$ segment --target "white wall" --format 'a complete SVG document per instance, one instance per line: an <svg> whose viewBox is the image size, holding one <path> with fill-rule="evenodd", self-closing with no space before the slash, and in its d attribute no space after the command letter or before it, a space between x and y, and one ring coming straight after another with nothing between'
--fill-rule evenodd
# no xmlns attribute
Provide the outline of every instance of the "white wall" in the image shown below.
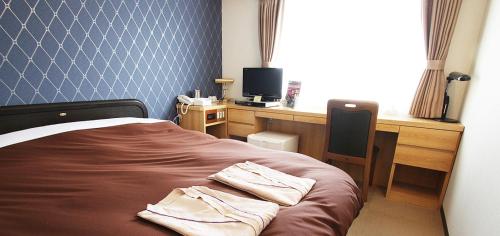
<svg viewBox="0 0 500 236"><path fill-rule="evenodd" d="M235 83L231 85L228 96L232 98L240 98L242 95L242 68L247 67L260 67L260 57L258 35L258 14L259 0L222 0L222 74L224 78L231 78L235 79Z"/></svg>
<svg viewBox="0 0 500 236"><path fill-rule="evenodd" d="M476 57L477 47L482 26L484 22L484 15L488 0L463 0L460 12L457 21L453 38L452 39L446 65L446 72L450 72L457 71L470 74Z"/></svg>
<svg viewBox="0 0 500 236"><path fill-rule="evenodd" d="M500 32L498 27L500 23L500 0L491 0L484 30L478 54L462 116L462 121L466 128L464 134L444 203L444 207L450 235L454 236L483 235L500 235L500 186L500 155L499 151L500 117L500 95L498 91L500 84L499 70L500 54Z"/></svg>

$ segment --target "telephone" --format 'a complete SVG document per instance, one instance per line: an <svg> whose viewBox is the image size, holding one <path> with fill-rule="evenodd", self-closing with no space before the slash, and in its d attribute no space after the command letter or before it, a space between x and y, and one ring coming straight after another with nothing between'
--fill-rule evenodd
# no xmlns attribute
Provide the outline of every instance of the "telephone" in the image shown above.
<svg viewBox="0 0 500 236"><path fill-rule="evenodd" d="M189 107L189 106L193 105L194 101L194 99L189 97L185 95L179 95L177 98L180 103L181 103L180 110L182 115L183 115L187 114ZM184 105L187 105L185 109L184 111Z"/></svg>
<svg viewBox="0 0 500 236"><path fill-rule="evenodd" d="M210 98L191 98L185 95L179 95L177 98L181 104L193 105L198 106L208 106L212 105L212 102Z"/></svg>
<svg viewBox="0 0 500 236"><path fill-rule="evenodd" d="M178 99L180 103L189 105L193 105L194 101L194 99L189 97L185 95L180 95L176 98Z"/></svg>
<svg viewBox="0 0 500 236"><path fill-rule="evenodd" d="M191 98L185 95L179 95L177 98L178 100L181 104L180 108L181 112L181 114L185 115L188 112L189 106L193 105L198 106L208 106L212 104L211 99L207 98ZM184 111L184 105L187 105L185 109Z"/></svg>

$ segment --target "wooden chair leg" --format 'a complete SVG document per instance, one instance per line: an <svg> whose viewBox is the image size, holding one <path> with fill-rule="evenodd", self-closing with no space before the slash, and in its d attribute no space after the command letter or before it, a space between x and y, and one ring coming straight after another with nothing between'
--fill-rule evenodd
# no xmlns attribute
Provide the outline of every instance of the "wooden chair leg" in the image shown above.
<svg viewBox="0 0 500 236"><path fill-rule="evenodd" d="M376 161L379 150L379 148L375 146L374 145L372 156L371 163L369 163L365 164L364 169L363 179L362 190L363 199L366 203L368 196L369 186L371 186L372 185Z"/></svg>
<svg viewBox="0 0 500 236"><path fill-rule="evenodd" d="M371 168L371 166L370 165L366 165L364 168L363 182L362 185L362 193L363 199L366 203L368 197L369 183L369 172Z"/></svg>
<svg viewBox="0 0 500 236"><path fill-rule="evenodd" d="M380 149L376 146L374 146L373 151L371 165L370 176L369 181L369 185L372 186L373 182L373 178L374 176L376 163L378 155Z"/></svg>

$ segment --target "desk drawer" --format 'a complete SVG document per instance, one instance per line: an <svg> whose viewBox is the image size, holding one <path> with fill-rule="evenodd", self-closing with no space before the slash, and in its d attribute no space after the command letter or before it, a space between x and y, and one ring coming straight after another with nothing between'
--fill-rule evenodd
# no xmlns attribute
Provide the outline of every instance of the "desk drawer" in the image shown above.
<svg viewBox="0 0 500 236"><path fill-rule="evenodd" d="M246 137L250 134L256 133L255 132L255 126L253 125L244 124L240 123L229 122L228 125L228 135L233 135L242 137Z"/></svg>
<svg viewBox="0 0 500 236"><path fill-rule="evenodd" d="M307 116L295 115L294 116L294 121L302 122L307 123L321 124L324 125L326 124L326 118L322 117Z"/></svg>
<svg viewBox="0 0 500 236"><path fill-rule="evenodd" d="M252 124L251 125L255 124L255 115L254 111L243 110L235 109L228 109L228 120L231 121L248 124Z"/></svg>
<svg viewBox="0 0 500 236"><path fill-rule="evenodd" d="M398 133L400 128L398 125L381 124L376 124L376 131L389 132L394 133Z"/></svg>
<svg viewBox="0 0 500 236"><path fill-rule="evenodd" d="M440 130L434 129L420 128L401 126L397 143L421 147L425 147L444 150L452 151L456 151L457 145L459 141L460 136L460 132Z"/></svg>
<svg viewBox="0 0 500 236"><path fill-rule="evenodd" d="M394 158L394 163L396 163L418 167L436 170L441 171L450 172L454 157L454 152L441 150L431 149L411 146L403 145L397 145Z"/></svg>
<svg viewBox="0 0 500 236"><path fill-rule="evenodd" d="M255 116L257 117L268 118L282 120L293 120L293 115L277 113L267 112L256 111L258 112L255 112Z"/></svg>

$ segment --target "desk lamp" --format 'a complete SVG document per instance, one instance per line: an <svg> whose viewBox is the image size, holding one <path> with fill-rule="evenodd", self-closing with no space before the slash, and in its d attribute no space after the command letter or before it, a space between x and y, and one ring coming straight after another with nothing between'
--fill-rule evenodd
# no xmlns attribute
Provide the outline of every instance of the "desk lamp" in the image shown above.
<svg viewBox="0 0 500 236"><path fill-rule="evenodd" d="M225 102L225 101L227 101L226 95L227 96L228 85L233 83L234 81L234 79L231 79L221 78L219 79L215 79L215 83L222 84L222 96L221 100Z"/></svg>

